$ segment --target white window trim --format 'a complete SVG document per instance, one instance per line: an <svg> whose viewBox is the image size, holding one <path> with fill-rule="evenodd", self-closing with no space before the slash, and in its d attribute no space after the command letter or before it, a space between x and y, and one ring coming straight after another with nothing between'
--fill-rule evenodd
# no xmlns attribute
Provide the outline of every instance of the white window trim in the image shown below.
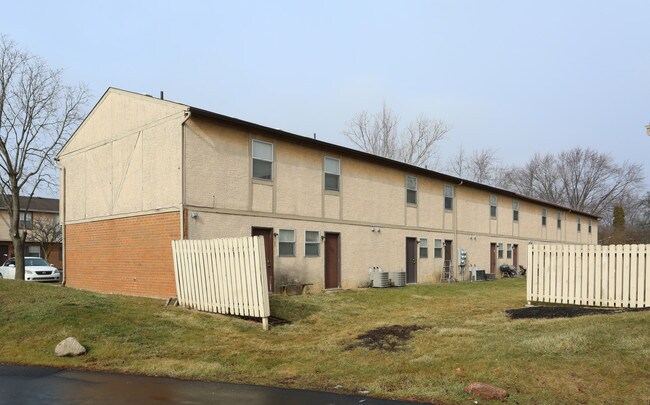
<svg viewBox="0 0 650 405"><path fill-rule="evenodd" d="M321 239L321 235L320 231L317 231L305 230L304 236L305 246L305 257L320 257L321 253L320 245ZM318 247L318 254L314 255L310 254L308 256L307 251L307 245L317 245ZM315 242L311 242L307 240L307 234L308 232L312 232L318 234L317 240Z"/></svg>
<svg viewBox="0 0 650 405"><path fill-rule="evenodd" d="M448 211L453 211L454 207L455 193L455 189L453 185L445 184L444 183L443 190L443 208ZM451 202L451 207L447 209L446 204L447 198L450 198ZM451 196L447 197L447 192L448 188L451 192Z"/></svg>
<svg viewBox="0 0 650 405"><path fill-rule="evenodd" d="M405 181L406 183L406 200L407 204L413 205L417 205L418 201L418 178L415 176L406 175ZM414 191L415 193L415 202L409 202L408 199L408 191ZM409 188L409 179L413 179L415 182L415 188Z"/></svg>
<svg viewBox="0 0 650 405"><path fill-rule="evenodd" d="M340 159L328 156L324 156L323 160L323 164L324 182L323 186L325 191L332 192L340 192L341 184L341 161ZM336 190L328 189L326 185L325 179L327 174L337 176L338 180L338 189ZM326 162L329 159L337 162L338 172L334 173L328 172Z"/></svg>
<svg viewBox="0 0 650 405"><path fill-rule="evenodd" d="M274 181L274 165L275 151L274 144L269 142L264 141L257 139L252 139L251 146L251 178L255 180L266 181ZM256 177L254 175L254 160L258 160L272 163L271 164L271 179L267 179ZM263 143L271 146L271 161L260 157L255 157L254 146L255 142L259 143Z"/></svg>
<svg viewBox="0 0 650 405"><path fill-rule="evenodd" d="M518 201L513 201L513 221L515 222L519 222L519 206L520 206ZM515 220L514 215L515 217L514 212L518 213L516 214L517 218Z"/></svg>
<svg viewBox="0 0 650 405"><path fill-rule="evenodd" d="M493 218L497 218L497 216L498 208L497 210L498 204L498 199L496 195L490 195L489 199L490 211L490 217ZM493 210L492 209L494 206L494 216L492 213Z"/></svg>
<svg viewBox="0 0 650 405"><path fill-rule="evenodd" d="M434 239L434 258L443 258L443 247L444 245L442 239ZM436 256L436 252L438 248L441 256ZM439 248L438 245L438 241L439 243Z"/></svg>
<svg viewBox="0 0 650 405"><path fill-rule="evenodd" d="M428 239L426 238L420 238L419 241L419 258L422 259L428 259L429 257L428 250L429 252L428 245ZM423 258L422 253L423 248L426 252L426 257L425 255Z"/></svg>
<svg viewBox="0 0 650 405"><path fill-rule="evenodd" d="M295 229L291 229L283 228L278 230L278 256L285 257L295 257L296 255L296 233ZM289 243L293 244L293 254L289 255L280 253L280 244L282 244L283 243ZM282 231L289 231L293 233L293 240L291 241L281 241L281 237Z"/></svg>

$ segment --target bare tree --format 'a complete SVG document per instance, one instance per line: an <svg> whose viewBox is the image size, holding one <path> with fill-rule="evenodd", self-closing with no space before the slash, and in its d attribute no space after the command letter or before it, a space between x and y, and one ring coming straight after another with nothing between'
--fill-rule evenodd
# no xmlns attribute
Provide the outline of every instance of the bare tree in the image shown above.
<svg viewBox="0 0 650 405"><path fill-rule="evenodd" d="M32 227L28 237L31 241L38 243L45 255L45 259L49 262L50 255L54 249L59 247L62 241L62 232L61 225L53 218L38 217L32 221Z"/></svg>
<svg viewBox="0 0 650 405"><path fill-rule="evenodd" d="M609 154L598 152L588 148L577 147L557 154L535 155L521 168L514 167L508 170L504 187L519 193L601 216L607 216L614 206L627 198L636 194L644 181L642 165L626 162L618 165Z"/></svg>
<svg viewBox="0 0 650 405"><path fill-rule="evenodd" d="M348 127L343 134L358 147L362 150L373 154L408 163L417 166L434 165L438 152L437 144L449 131L450 127L442 121L427 117L422 114L414 121L408 124L404 130L400 131L399 126L399 117L384 103L381 112L372 115L365 111L358 114L348 123Z"/></svg>
<svg viewBox="0 0 650 405"><path fill-rule="evenodd" d="M62 84L61 71L50 68L43 59L18 49L15 43L4 36L0 37L0 196L7 207L10 218L10 232L16 259L16 279L24 280L24 245L27 233L19 228L19 216L21 211L27 211L32 198L36 192L53 183L54 171L53 159L64 142L83 119L83 109L88 97L87 89L83 86L70 87ZM20 195L27 196L27 205L21 208Z"/></svg>
<svg viewBox="0 0 650 405"><path fill-rule="evenodd" d="M477 150L468 155L461 146L456 154L449 159L445 170L449 173L464 179L475 181L484 184L499 186L501 182L503 171L500 161L497 156L496 150L492 149L485 149Z"/></svg>

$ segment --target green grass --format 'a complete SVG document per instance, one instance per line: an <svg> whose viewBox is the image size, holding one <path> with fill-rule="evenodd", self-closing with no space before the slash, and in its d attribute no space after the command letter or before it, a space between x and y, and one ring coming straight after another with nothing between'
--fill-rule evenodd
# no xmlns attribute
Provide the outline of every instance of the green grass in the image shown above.
<svg viewBox="0 0 650 405"><path fill-rule="evenodd" d="M49 285L4 280L0 282L0 362L110 371L353 393L364 390L377 397L448 403L472 403L462 389L471 382L479 381L502 387L510 392L509 403L650 403L650 315L649 311L543 320L509 320L503 311L525 305L525 280L505 280L486 283L417 286L271 298L272 315L293 321L264 333L260 324L235 318L164 306L160 300L97 294ZM390 352L360 348L347 349L358 336L374 328L392 325L419 325L427 328L412 332L412 339L400 345L400 351ZM84 357L60 358L53 355L54 346L67 336L75 336L89 351Z"/></svg>

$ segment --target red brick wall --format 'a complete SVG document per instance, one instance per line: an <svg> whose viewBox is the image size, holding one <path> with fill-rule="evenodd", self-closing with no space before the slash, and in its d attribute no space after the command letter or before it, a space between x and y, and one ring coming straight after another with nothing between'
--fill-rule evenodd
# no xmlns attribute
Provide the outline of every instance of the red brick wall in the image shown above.
<svg viewBox="0 0 650 405"><path fill-rule="evenodd" d="M99 292L162 298L176 296L175 280L173 264L171 241L179 239L180 231L180 214L172 213L145 215L127 218L96 221L86 223L65 225L65 269L66 285L75 288L90 290Z"/></svg>

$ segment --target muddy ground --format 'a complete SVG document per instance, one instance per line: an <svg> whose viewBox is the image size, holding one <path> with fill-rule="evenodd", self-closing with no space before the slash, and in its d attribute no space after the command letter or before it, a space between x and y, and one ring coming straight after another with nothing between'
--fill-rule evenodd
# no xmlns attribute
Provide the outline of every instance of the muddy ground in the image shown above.
<svg viewBox="0 0 650 405"><path fill-rule="evenodd" d="M588 315L603 314L614 314L626 312L632 312L637 311L650 310L650 308L599 308L572 306L538 306L532 307L506 310L505 313L512 319L531 319L538 318L542 319L559 318L569 318Z"/></svg>

